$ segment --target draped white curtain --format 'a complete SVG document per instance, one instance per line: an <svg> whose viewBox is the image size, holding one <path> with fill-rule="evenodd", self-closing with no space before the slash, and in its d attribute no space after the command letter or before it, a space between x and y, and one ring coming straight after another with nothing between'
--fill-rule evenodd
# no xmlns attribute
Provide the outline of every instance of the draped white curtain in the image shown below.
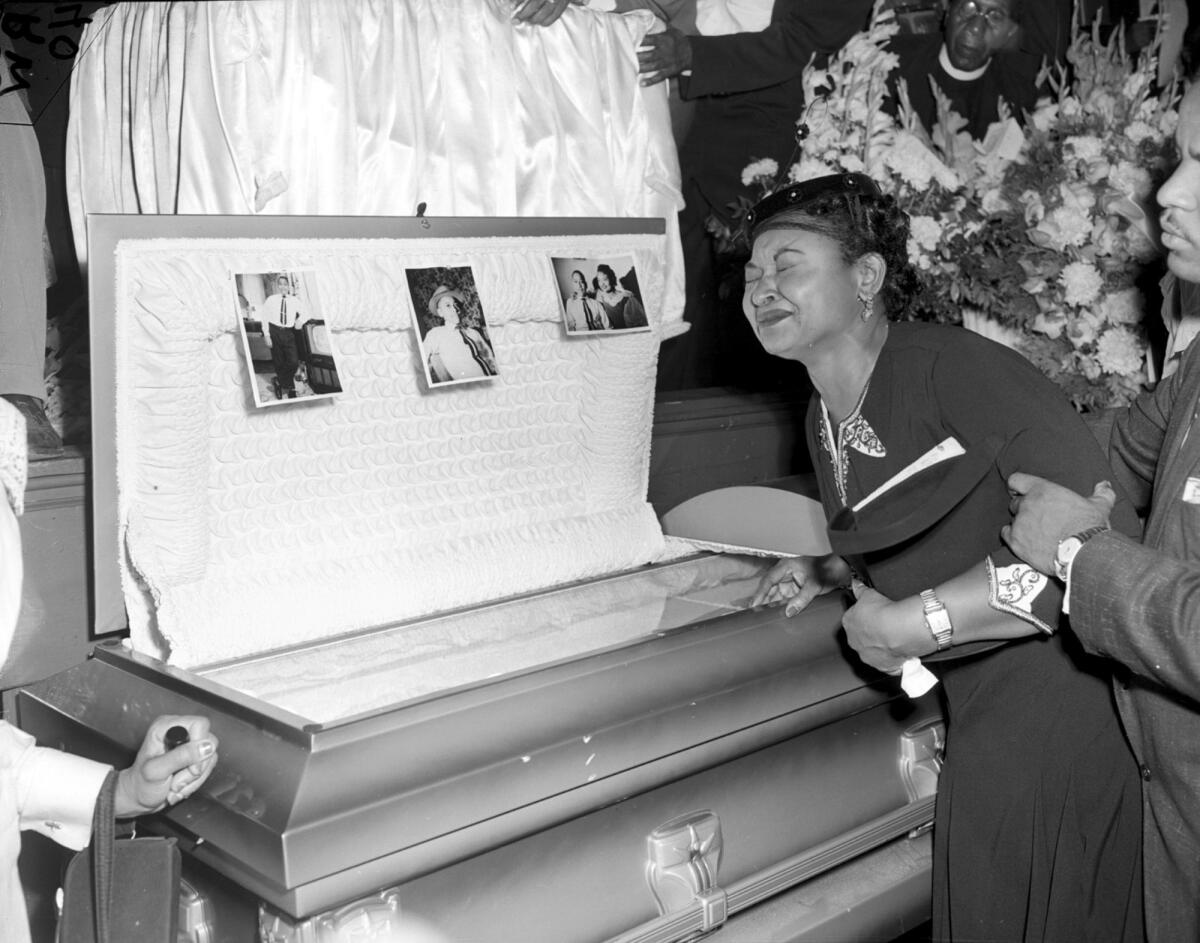
<svg viewBox="0 0 1200 943"><path fill-rule="evenodd" d="M646 216L666 219L668 254L663 326L668 335L682 324L683 273L675 218L682 201L664 85L643 89L637 82L636 47L655 22L650 13L608 14L572 7L550 28L513 24L509 0L192 0L185 2L123 2L99 11L85 32L72 80L67 152L68 197L79 259L86 260L85 224L88 213L375 215L412 216L423 202L428 216Z"/></svg>

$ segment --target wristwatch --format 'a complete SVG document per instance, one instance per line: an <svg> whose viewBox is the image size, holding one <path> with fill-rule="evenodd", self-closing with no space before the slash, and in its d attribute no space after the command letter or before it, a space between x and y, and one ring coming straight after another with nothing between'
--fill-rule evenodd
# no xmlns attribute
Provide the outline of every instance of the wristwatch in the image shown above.
<svg viewBox="0 0 1200 943"><path fill-rule="evenodd" d="M1056 577L1065 583L1067 579L1070 566L1074 558L1085 542L1092 537L1109 530L1109 524L1095 526L1064 538L1058 543L1054 559L1054 568Z"/></svg>
<svg viewBox="0 0 1200 943"><path fill-rule="evenodd" d="M937 596L933 589L927 589L920 593L923 605L925 623L935 640L939 652L952 645L953 627L945 606Z"/></svg>

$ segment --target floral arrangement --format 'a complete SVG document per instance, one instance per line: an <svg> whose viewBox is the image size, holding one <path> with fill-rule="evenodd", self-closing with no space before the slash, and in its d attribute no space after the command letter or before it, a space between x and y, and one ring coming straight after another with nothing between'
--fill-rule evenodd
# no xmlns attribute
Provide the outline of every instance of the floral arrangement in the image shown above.
<svg viewBox="0 0 1200 943"><path fill-rule="evenodd" d="M910 108L901 82L896 103L887 102L890 74L899 62L887 46L898 28L892 13L877 6L870 28L851 40L824 68L808 67L804 79L807 107L798 124L797 160L782 172L773 160L757 160L745 168L741 180L753 192L732 208L736 224L710 223L720 248L741 249L740 219L755 201L783 185L838 171L866 172L899 201L911 218L910 257L924 276L925 289L912 308L917 319L965 324L1019 349L1062 387L1079 410L1125 404L1152 380L1141 290L1157 255L1150 206L1172 158L1177 96L1175 88L1156 90L1157 42L1136 58L1127 52L1119 31L1103 42L1097 28L1074 37L1064 67L1043 70L1038 82L1045 93L1023 126L1005 113L980 142L964 131L966 123L939 95L935 127L926 130Z"/></svg>

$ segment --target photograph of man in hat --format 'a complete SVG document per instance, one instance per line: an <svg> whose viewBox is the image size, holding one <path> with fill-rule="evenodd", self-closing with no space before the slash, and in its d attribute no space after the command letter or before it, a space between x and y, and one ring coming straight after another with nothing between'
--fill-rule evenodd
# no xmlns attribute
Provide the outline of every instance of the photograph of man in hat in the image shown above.
<svg viewBox="0 0 1200 943"><path fill-rule="evenodd" d="M411 269L406 271L414 310L417 317L419 344L427 380L431 386L473 381L498 375L498 369L470 267Z"/></svg>

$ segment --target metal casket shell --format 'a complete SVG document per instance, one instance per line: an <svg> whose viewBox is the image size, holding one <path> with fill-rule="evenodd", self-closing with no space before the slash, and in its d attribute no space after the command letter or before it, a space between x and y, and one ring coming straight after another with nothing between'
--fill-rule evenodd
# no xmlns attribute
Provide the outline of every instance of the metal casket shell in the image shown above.
<svg viewBox="0 0 1200 943"><path fill-rule="evenodd" d="M586 657L464 687L337 723L316 725L199 677L114 646L101 646L89 661L18 693L19 723L42 741L107 760L124 761L135 750L147 722L160 713L205 712L221 742L221 763L203 793L163 817L199 859L294 918L314 914L381 888L421 879L422 893L409 899L432 906L442 881L456 885L490 853L505 860L521 854L521 844L568 846L587 884L595 855L626 860L603 878L604 887L639 886L638 893L592 894L597 916L615 924L655 917L654 901L641 877L647 834L669 817L703 805L720 814L727 839L719 881L726 883L911 804L901 772L902 732L936 713L930 705L898 700L891 684L854 668L839 639L841 601L825 596L797 618L785 619L778 610L740 612Z"/></svg>

